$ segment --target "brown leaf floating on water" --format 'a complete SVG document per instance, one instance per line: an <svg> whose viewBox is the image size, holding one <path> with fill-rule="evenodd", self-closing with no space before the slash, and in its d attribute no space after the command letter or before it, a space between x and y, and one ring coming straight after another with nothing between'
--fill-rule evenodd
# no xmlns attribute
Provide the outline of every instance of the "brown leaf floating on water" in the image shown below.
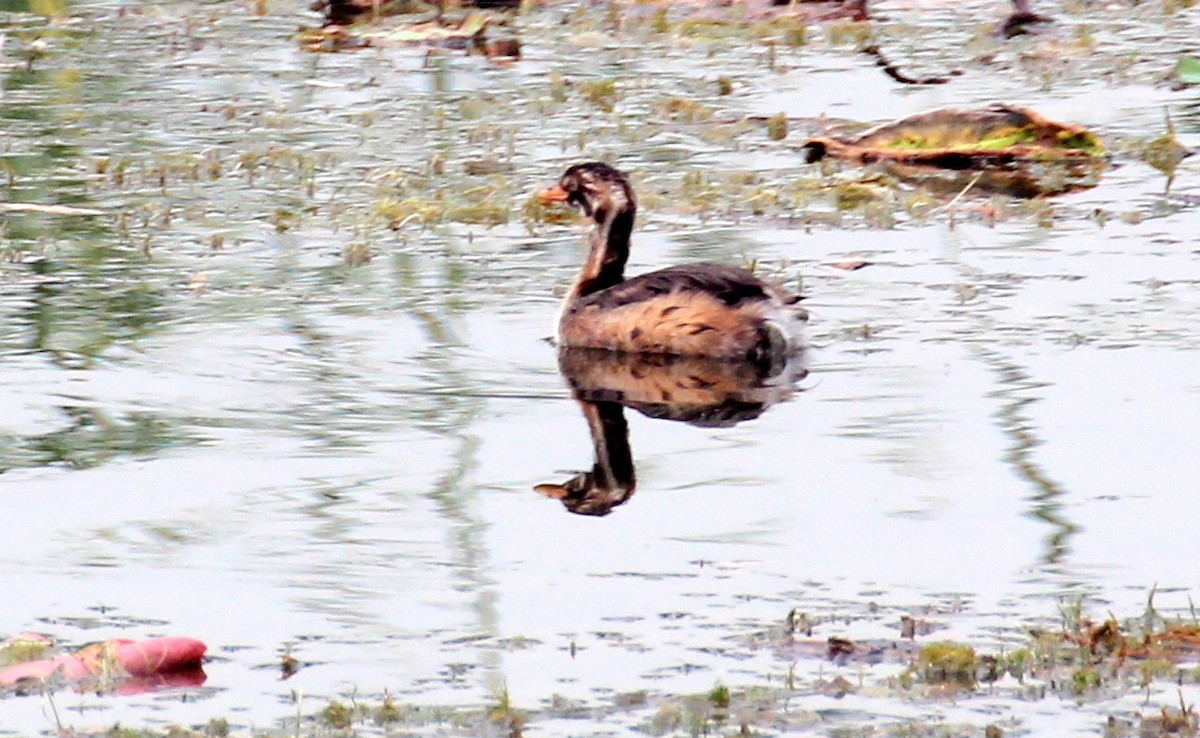
<svg viewBox="0 0 1200 738"><path fill-rule="evenodd" d="M865 164L882 163L898 176L917 180L940 171L985 172L987 177L970 185L1023 197L1059 193L1093 186L1096 173L1106 165L1105 150L1100 138L1084 127L1050 120L1030 109L998 103L979 109L937 109L874 127L853 138L819 136L808 139L802 147L809 162L829 157Z"/></svg>
<svg viewBox="0 0 1200 738"><path fill-rule="evenodd" d="M490 38L489 33L493 25L503 25L487 11L472 10L460 16L438 15L431 17L427 14L410 21L387 27L359 24L348 26L331 23L319 28L302 29L297 38L303 50L318 52L333 52L380 46L422 46L434 49L448 49L479 53L494 59L520 59L520 42L512 37Z"/></svg>
<svg viewBox="0 0 1200 738"><path fill-rule="evenodd" d="M997 103L982 109L938 109L875 127L850 140L819 136L811 138L804 144L812 161L828 156L868 163L883 161L957 169L984 169L1011 166L1025 160L1047 161L1093 159L1103 156L1104 148L1098 137L1083 127L1055 122L1029 109Z"/></svg>

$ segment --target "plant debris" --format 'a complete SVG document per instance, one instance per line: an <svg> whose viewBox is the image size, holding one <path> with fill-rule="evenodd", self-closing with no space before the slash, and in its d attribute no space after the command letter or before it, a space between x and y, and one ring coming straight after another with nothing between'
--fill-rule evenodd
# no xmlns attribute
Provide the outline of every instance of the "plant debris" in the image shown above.
<svg viewBox="0 0 1200 738"><path fill-rule="evenodd" d="M945 76L934 76L915 78L906 74L886 58L877 44L869 44L861 50L875 59L877 66L881 67L888 76L900 83L912 85L935 85L948 83L951 77L962 75L961 70L952 70Z"/></svg>
<svg viewBox="0 0 1200 738"><path fill-rule="evenodd" d="M1200 57L1188 55L1183 55L1179 60L1174 68L1172 73L1175 78L1182 83L1189 85L1200 84Z"/></svg>
<svg viewBox="0 0 1200 738"><path fill-rule="evenodd" d="M1095 184L1085 178L1106 166L1105 149L1099 138L1086 128L1050 120L1029 109L997 103L982 109L938 109L872 128L849 140L824 136L809 138L802 147L809 162L831 157L865 164L882 163L899 176L918 179L939 170L960 171L982 171L1000 175L978 183L988 190L1001 190L1024 197L1068 191ZM1057 166L1075 167L1064 172L1044 168Z"/></svg>
<svg viewBox="0 0 1200 738"><path fill-rule="evenodd" d="M317 28L302 29L298 36L299 45L308 52L335 52L379 46L422 46L479 53L490 58L520 59L521 50L519 41L511 36L501 35L492 38L489 32L502 27L501 19L485 10L472 10L458 17L441 14L420 16L416 19L390 27L383 27L361 24L349 26L333 23Z"/></svg>

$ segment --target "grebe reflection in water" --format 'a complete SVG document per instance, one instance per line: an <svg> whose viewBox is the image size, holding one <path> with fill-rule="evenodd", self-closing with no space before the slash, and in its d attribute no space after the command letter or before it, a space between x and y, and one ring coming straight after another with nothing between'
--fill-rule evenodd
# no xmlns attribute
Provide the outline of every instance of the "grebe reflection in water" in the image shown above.
<svg viewBox="0 0 1200 738"><path fill-rule="evenodd" d="M577 474L561 484L537 484L535 491L561 501L567 510L580 515L602 516L628 501L636 489L636 475L623 408L632 408L651 418L676 421L706 427L731 426L758 417L771 406L789 398L796 390L796 383L806 375L799 353L783 367L768 368L749 362L728 362L708 358L610 352L590 349L560 348L558 365L586 419L592 439L595 459L591 469Z"/></svg>

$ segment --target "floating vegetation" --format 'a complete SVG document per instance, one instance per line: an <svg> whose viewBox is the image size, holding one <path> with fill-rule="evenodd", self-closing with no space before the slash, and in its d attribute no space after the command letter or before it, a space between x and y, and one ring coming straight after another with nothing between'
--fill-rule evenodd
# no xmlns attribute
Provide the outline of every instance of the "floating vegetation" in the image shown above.
<svg viewBox="0 0 1200 738"><path fill-rule="evenodd" d="M1055 122L1025 108L996 104L975 110L939 109L878 126L848 140L822 136L808 139L803 146L809 161L819 161L827 156L867 164L881 162L903 177L915 179L936 175L936 170L986 172L975 184L990 190L1002 190L1025 198L1040 194L1053 194L1095 185L1095 176L1106 166L1105 149L1098 136L1083 127Z"/></svg>
<svg viewBox="0 0 1200 738"><path fill-rule="evenodd" d="M781 112L769 117L766 122L768 138L771 140L777 141L785 139L788 134L788 120L785 113Z"/></svg>
<svg viewBox="0 0 1200 738"><path fill-rule="evenodd" d="M33 660L20 660L0 669L0 689L14 689L19 691L27 687L46 690L70 684L104 692L119 689L127 695L164 688L202 685L206 677L201 667L206 645L195 639L179 637L158 637L143 640L115 639L93 643L77 650L50 657L45 654L37 654L10 652L10 656L33 655Z"/></svg>
<svg viewBox="0 0 1200 738"><path fill-rule="evenodd" d="M457 16L441 14L387 27L368 25L343 25L334 23L317 28L308 28L300 31L296 38L302 49L314 52L335 52L382 46L423 46L480 53L489 57L519 59L521 54L519 40L503 33L496 35L494 30L503 26L504 19L482 10L473 10Z"/></svg>
<svg viewBox="0 0 1200 738"><path fill-rule="evenodd" d="M730 691L728 687L719 683L709 692L709 701L715 708L722 709L727 709L730 705Z"/></svg>
<svg viewBox="0 0 1200 738"><path fill-rule="evenodd" d="M340 729L349 729L353 724L355 718L354 709L338 700L334 699L329 702L318 714L317 718L320 723L331 728Z"/></svg>
<svg viewBox="0 0 1200 738"><path fill-rule="evenodd" d="M0 642L0 667L4 667L19 663L33 661L40 659L53 647L53 641L45 635L34 633L21 633L10 637Z"/></svg>
<svg viewBox="0 0 1200 738"><path fill-rule="evenodd" d="M415 195L399 198L388 195L378 198L373 205L374 213L383 219L391 229L399 230L413 223L424 226L444 222L453 222L491 226L507 223L512 215L512 202L507 187L500 184L487 184L455 190L451 193L441 187L428 195Z"/></svg>
<svg viewBox="0 0 1200 738"><path fill-rule="evenodd" d="M1137 148L1137 154L1142 160L1162 173L1167 175L1169 179L1173 177L1180 163L1194 153L1178 141L1174 125L1168 113L1164 113L1166 130L1160 135Z"/></svg>
<svg viewBox="0 0 1200 738"><path fill-rule="evenodd" d="M772 38L777 40L785 46L798 47L805 45L807 38L808 25L803 18L792 15L782 15L771 19L755 23L750 30L753 35L761 39L766 38Z"/></svg>
<svg viewBox="0 0 1200 738"><path fill-rule="evenodd" d="M617 81L611 78L605 79L589 80L579 83L578 88L579 95L592 104L606 112L612 112L618 94Z"/></svg>
<svg viewBox="0 0 1200 738"><path fill-rule="evenodd" d="M925 681L931 683L953 681L968 687L976 682L976 670L978 662L974 648L968 645L945 641L941 641L922 646L917 657L917 665Z"/></svg>
<svg viewBox="0 0 1200 738"><path fill-rule="evenodd" d="M502 656L500 638L457 647L459 631L520 623L492 612L548 560L566 576L601 574L582 557L487 556L506 495L481 494L528 477L490 443L510 426L553 432L554 412L520 426L523 403L565 402L539 342L579 237L544 227L578 217L530 196L558 161L587 156L630 166L645 182L638 268L696 258L810 275L821 373L809 383L855 402L821 402L822 423L775 427L779 433L837 433L838 444L862 444L864 424L891 417L899 431L880 458L939 451L903 443L917 418L895 415L896 394L857 383L892 379L890 360L979 347L1036 358L1033 368L1056 367L1052 335L1065 330L1189 349L1188 219L1168 217L1195 207L1194 106L1170 86L1196 85L1193 1L1058 7L1060 38L985 39L977 9L940 5L931 15L897 7L879 24L850 20L853 4L526 3L519 15L408 0L352 1L353 17L300 36L306 48L343 54L298 54L292 34L305 11L290 3L72 4L49 0L8 9L0 259L10 385L0 460L18 521L29 496L40 520L58 518L62 478L100 506L120 484L119 506L30 532L14 587L62 591L65 603L92 592L119 606L139 565L189 583L235 556L239 572L286 579L285 603L306 615L289 638L324 638L319 610L330 581L364 585L343 599L365 614L335 621L318 668L254 644L221 643L208 688L139 700L81 694L58 733L101 736L116 715L161 727L111 729L114 736L245 736L586 734L1024 736L1023 716L1077 711L1106 736L1195 734L1196 712L1173 689L1196 690L1199 630L1193 621L1142 623L1074 613L1060 627L947 615L915 605L904 627L895 611L845 627L861 604L804 596L810 611L749 640L743 626L776 580L780 610L810 574L767 552L788 524L766 508L741 538L703 551L756 559L748 578L723 561L700 567L676 614L632 608L630 626L577 622L536 630L519 659ZM833 117L858 109L884 121L926 95L895 84L932 83L960 66L967 74L933 96L953 104L994 93L1077 112L1073 121L1099 127L1052 143L1080 151L1079 161L1021 161L1040 181L1014 193L1063 193L1105 169L1101 133L1127 166L1085 197L1021 202L991 191L978 171L827 159L806 167L794 149ZM155 485L235 454L263 466L180 501ZM732 470L693 489L658 463L653 472L682 506L726 485L733 495L771 477ZM375 555L402 563L417 539L418 576L451 572L444 595L371 576ZM635 679L611 685L590 664L609 647L637 650ZM51 731L40 696L0 705L19 734ZM972 144L984 159L1041 140L1021 127L979 134ZM428 506L451 533L364 528L387 509L417 521ZM1022 570L1010 614L1069 581ZM1085 571L1090 593L1121 581L1076 548L1063 571ZM497 694L480 685L560 663L573 668ZM927 130L883 141L908 158L943 144ZM264 555L283 546L318 575L283 577ZM695 384L674 405L721 390L721 374L677 371ZM951 234L931 220L945 215L1004 227ZM375 694L311 694L315 686L359 681ZM400 616L403 633L358 630L377 614ZM210 705L230 718L164 728ZM747 453L760 439L724 433L728 454ZM0 659L37 660L39 645L15 643ZM258 668L250 690L228 689L234 671ZM292 716L278 703L291 689L311 691ZM1031 300L1023 283L1088 316ZM860 573L848 563L833 591L850 592ZM420 607L391 607L383 598L412 591ZM375 546L324 545L347 531ZM1158 124L1162 104L1171 104L1180 131ZM446 461L438 456L460 437L472 448ZM728 603L701 598L733 589L748 596ZM1150 166L1179 176L1174 195ZM709 444L662 442L669 455ZM867 101L853 83L863 76L875 84ZM863 54L873 44L879 58L889 80ZM919 565L903 577L924 593ZM442 460L452 480L431 487ZM487 563L514 569L492 582ZM102 587L70 587L93 573ZM903 484L926 486L920 467ZM936 535L938 513L918 524Z"/></svg>
<svg viewBox="0 0 1200 738"><path fill-rule="evenodd" d="M663 117L686 123L696 123L708 121L713 117L713 111L711 107L690 99L679 97L670 97L659 101L655 107Z"/></svg>
<svg viewBox="0 0 1200 738"><path fill-rule="evenodd" d="M1001 167L1029 160L1052 161L1096 158L1104 155L1105 149L1097 136L1083 127L1053 122L1028 109L999 104L974 110L938 109L873 128L848 141L816 136L805 143L814 161L829 155L868 163L885 160L955 169Z"/></svg>
<svg viewBox="0 0 1200 738"><path fill-rule="evenodd" d="M1188 55L1183 55L1179 60L1172 71L1172 75L1180 82L1184 84L1191 85L1200 84L1200 57Z"/></svg>

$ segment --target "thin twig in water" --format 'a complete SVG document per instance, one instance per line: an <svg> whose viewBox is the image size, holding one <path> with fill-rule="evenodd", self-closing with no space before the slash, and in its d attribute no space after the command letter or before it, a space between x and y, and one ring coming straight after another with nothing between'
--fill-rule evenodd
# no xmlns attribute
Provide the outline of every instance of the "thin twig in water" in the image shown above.
<svg viewBox="0 0 1200 738"><path fill-rule="evenodd" d="M64 729L53 698L53 693L49 690L47 682L43 682L43 687L53 715L57 731L60 735L64 734Z"/></svg>
<svg viewBox="0 0 1200 738"><path fill-rule="evenodd" d="M421 216L419 213L411 213L402 220L396 225L392 227L392 230L397 231L401 229L411 221Z"/></svg>
<svg viewBox="0 0 1200 738"><path fill-rule="evenodd" d="M876 61L877 66L881 67L888 76L901 83L915 85L927 85L944 84L950 81L950 77L961 75L961 70L951 70L946 77L935 77L915 78L908 76L886 58L877 44L871 44L862 48L862 52L872 56Z"/></svg>
<svg viewBox="0 0 1200 738"><path fill-rule="evenodd" d="M985 172L978 172L972 180L952 199L940 208L940 210L948 210L954 205L968 192L974 187L983 175Z"/></svg>

